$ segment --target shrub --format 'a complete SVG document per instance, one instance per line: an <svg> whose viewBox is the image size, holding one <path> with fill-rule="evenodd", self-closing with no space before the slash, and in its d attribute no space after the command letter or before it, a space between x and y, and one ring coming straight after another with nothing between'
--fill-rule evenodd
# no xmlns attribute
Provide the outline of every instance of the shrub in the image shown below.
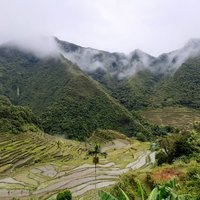
<svg viewBox="0 0 200 200"><path fill-rule="evenodd" d="M139 134L138 132L136 136L139 141L145 142L146 141L146 137L145 134L139 132Z"/></svg>
<svg viewBox="0 0 200 200"><path fill-rule="evenodd" d="M168 158L166 154L162 151L159 151L156 155L157 164L159 165L163 165L161 164L168 162Z"/></svg>
<svg viewBox="0 0 200 200"><path fill-rule="evenodd" d="M71 191L67 189L68 190L65 190L61 192L59 192L56 198L56 200L72 200L72 195Z"/></svg>
<svg viewBox="0 0 200 200"><path fill-rule="evenodd" d="M175 159L179 158L179 159L183 157L184 155L184 162L188 162L187 161L190 157L195 155L195 153L198 153L198 144L199 138L198 134L195 134L195 132L181 132L183 133L169 135L164 138L159 142L160 146L163 151L164 152L159 152L157 155L158 164L167 163L171 164Z"/></svg>

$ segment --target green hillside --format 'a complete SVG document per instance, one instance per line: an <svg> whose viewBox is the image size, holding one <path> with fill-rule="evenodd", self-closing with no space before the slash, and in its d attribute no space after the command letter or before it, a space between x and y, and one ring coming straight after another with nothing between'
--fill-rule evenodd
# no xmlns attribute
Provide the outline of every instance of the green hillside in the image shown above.
<svg viewBox="0 0 200 200"><path fill-rule="evenodd" d="M176 71L174 75L170 77L165 79L155 91L152 95L150 101L153 105L160 106L182 105L183 106L195 108L200 108L200 58L192 58L194 59L190 59L186 62Z"/></svg>
<svg viewBox="0 0 200 200"><path fill-rule="evenodd" d="M95 130L99 128L104 129L111 129L123 132L130 136L135 135L137 131L144 132L143 128L139 122L134 119L133 115L106 93L96 82L91 79L70 62L62 57L56 58L49 58L39 59L30 54L23 53L15 49L2 47L0 50L0 93L10 98L11 102L18 105L29 106L35 114L37 114L45 131L51 134L64 134L66 138L77 138L82 139L86 136L88 136Z"/></svg>
<svg viewBox="0 0 200 200"><path fill-rule="evenodd" d="M186 107L199 108L200 106L200 93L199 88L200 72L199 68L200 64L198 56L199 54L199 46L200 44L199 39L192 39L183 47L172 52L162 54L157 57L153 57L137 49L127 55L120 53L111 53L90 48L85 48L68 42L62 41L56 38L57 43L65 54L67 58L78 65L82 70L105 87L109 91L110 95L119 100L120 103L130 111L134 111L151 107L161 107L179 105ZM194 58L195 55L198 58Z"/></svg>
<svg viewBox="0 0 200 200"><path fill-rule="evenodd" d="M5 97L4 96L0 96L0 133L10 133L17 134L23 132L25 132L29 130L34 131L38 130L38 123L35 116L33 114L29 108L19 106L15 106L11 104L9 100Z"/></svg>
<svg viewBox="0 0 200 200"><path fill-rule="evenodd" d="M138 72L134 75L127 79L120 80L116 77L115 76L111 76L105 72L101 71L102 70L98 70L92 73L89 73L90 76L102 84L110 93L114 98L118 99L120 103L128 109L128 110L133 111L145 108L149 106L149 98L154 90L154 89L160 82L163 76L159 76L150 72L149 70L140 71Z"/></svg>
<svg viewBox="0 0 200 200"><path fill-rule="evenodd" d="M130 110L132 111L148 107L149 103L149 96L151 96L152 92L157 84L159 83L160 79L160 77L154 74L147 70L145 71L140 71L133 76L127 80L124 80L113 92L113 96L117 98L122 104Z"/></svg>
<svg viewBox="0 0 200 200"><path fill-rule="evenodd" d="M111 95L115 98L119 100L127 109L131 111L143 109L147 108L158 107L175 106L180 105L185 107L189 107L197 109L200 108L200 58L191 58L186 62L173 74L164 75L153 73L147 70L140 71L133 76L127 79L121 80L117 80L114 76L112 78L105 74L102 75L100 79L96 74L91 75L97 80L99 79L102 84L109 90Z"/></svg>

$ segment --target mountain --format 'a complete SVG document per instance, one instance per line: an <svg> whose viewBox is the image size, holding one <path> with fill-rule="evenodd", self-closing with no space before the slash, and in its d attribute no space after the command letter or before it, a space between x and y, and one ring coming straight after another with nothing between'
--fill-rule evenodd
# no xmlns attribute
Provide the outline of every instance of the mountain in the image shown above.
<svg viewBox="0 0 200 200"><path fill-rule="evenodd" d="M113 77L117 77L118 79L122 79L128 77L129 77L139 70L148 68L149 67L148 63L152 62L155 58L145 53L140 50L139 49L135 50L128 55L126 55L122 53L112 53L104 51L88 48L81 47L77 45L68 42L62 41L56 38L57 39L55 39L59 46L61 50L63 55L68 59L79 66L80 68L81 69L87 73L91 73L91 74L96 71L103 71L107 73Z"/></svg>
<svg viewBox="0 0 200 200"><path fill-rule="evenodd" d="M14 105L29 106L40 119L41 125L46 132L52 134L61 134L68 138L79 139L83 139L91 134L95 129L111 129L123 132L130 136L134 135L138 132L144 132L144 128L134 116L114 99L95 81L90 78L80 70L77 66L73 64L61 55L54 57L39 58L30 53L25 52L13 47L5 46L0 46L0 94L8 97Z"/></svg>
<svg viewBox="0 0 200 200"><path fill-rule="evenodd" d="M89 75L92 78L100 83L110 94L110 95L119 100L119 102L131 111L146 106L146 96L153 90L153 86L159 78L157 75L152 72L154 68L149 64L154 62L155 58L145 53L138 49L135 50L128 55L121 53L111 53L90 48L86 48L70 43L60 40L56 38L57 43L61 49L64 56L79 66L79 68Z"/></svg>
<svg viewBox="0 0 200 200"><path fill-rule="evenodd" d="M103 71L113 77L116 77L120 80L129 78L136 74L138 71L148 70L155 74L171 74L175 72L181 65L191 57L195 57L200 55L200 39L192 39L183 47L177 50L167 53L162 54L158 57L154 57L138 49L134 50L128 55L121 53L112 53L95 49L82 47L68 42L62 41L55 37L55 39L65 57L74 63L76 63L84 72L93 74L96 71Z"/></svg>
<svg viewBox="0 0 200 200"><path fill-rule="evenodd" d="M198 79L200 79L198 72L199 68L195 65L200 65L196 59L196 58L200 57L200 39L192 39L183 47L177 50L167 53L162 54L158 57L154 57L143 52L137 49L127 55L120 53L111 53L94 49L81 47L73 44L55 39L62 50L64 56L76 64L91 77L103 85L110 93L113 97L119 100L119 102L131 111L142 109L147 107L168 105L170 100L171 105L180 105L196 107L200 106L198 99L199 95L198 90L190 90L198 87L199 85ZM193 74L196 81L192 81ZM197 70L195 75L193 72ZM192 61L188 60L195 59Z"/></svg>
<svg viewBox="0 0 200 200"><path fill-rule="evenodd" d="M134 114L134 111L144 109L150 107L157 107L179 105L200 108L199 86L200 74L198 73L200 64L199 57L200 41L197 39L190 40L183 48L157 57L153 57L137 49L128 55L120 53L111 53L90 48L86 48L60 40L56 38L60 54L43 57L43 58L11 46L0 46L0 94L8 97L14 105L29 106L40 119L41 125L45 131L51 134L62 134L69 138L75 138L82 139L90 134L97 129L111 129L123 132L130 136L135 135L139 132L147 132L148 128L143 126L143 121Z"/></svg>

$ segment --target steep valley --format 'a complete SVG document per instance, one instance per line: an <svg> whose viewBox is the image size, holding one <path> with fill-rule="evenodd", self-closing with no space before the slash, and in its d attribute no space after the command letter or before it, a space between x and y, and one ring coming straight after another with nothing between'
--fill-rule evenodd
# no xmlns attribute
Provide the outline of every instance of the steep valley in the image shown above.
<svg viewBox="0 0 200 200"><path fill-rule="evenodd" d="M0 45L0 200L21 199L44 199L55 200L58 193L68 189L72 192L73 199L93 200L98 198L98 192L103 190L113 195L115 200L121 195L122 191L127 194L130 199L141 199L137 191L145 189L145 200L154 187L158 188L175 177L181 186L176 188L179 194L189 193L192 200L199 200L200 151L200 39L192 40L182 48L156 57L147 54L137 49L127 55L122 53L113 53L80 46L54 38L58 48L55 54L48 56L39 56L33 53L12 45Z"/></svg>

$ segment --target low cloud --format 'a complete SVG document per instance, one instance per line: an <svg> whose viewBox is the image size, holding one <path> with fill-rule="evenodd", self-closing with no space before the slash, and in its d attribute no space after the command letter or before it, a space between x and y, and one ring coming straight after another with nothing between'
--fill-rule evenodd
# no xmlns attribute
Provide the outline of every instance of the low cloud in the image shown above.
<svg viewBox="0 0 200 200"><path fill-rule="evenodd" d="M51 56L55 57L59 55L59 48L54 38L53 37L45 36L26 36L26 37L14 39L3 44L4 45L5 45L18 48L19 50L34 54L36 56L40 58Z"/></svg>
<svg viewBox="0 0 200 200"><path fill-rule="evenodd" d="M190 58L194 58L195 57L200 56L200 39L191 39L183 48L176 50L167 54L163 54L158 57L155 62L151 63L153 71L159 73L165 73L163 74L170 73L168 74L176 72L177 69L185 62ZM156 62L156 64L154 63ZM155 67L154 65L155 64Z"/></svg>
<svg viewBox="0 0 200 200"><path fill-rule="evenodd" d="M200 39L192 39L182 48L169 53L164 53L157 57L154 57L139 50L138 49L134 51L127 55L122 53L111 53L97 50L89 48L85 48L76 46L75 50L71 51L68 45L71 43L65 43L67 51L63 48L63 53L65 57L71 61L76 64L84 71L90 73L96 71L97 69L101 69L107 72L112 76L114 75L118 77L118 79L123 79L128 78L132 76L139 71L145 70L149 70L153 73L162 74L172 74L186 61L191 57L195 57L200 55Z"/></svg>
<svg viewBox="0 0 200 200"><path fill-rule="evenodd" d="M163 74L171 74L175 72L181 65L191 57L195 57L200 55L200 39L193 39L188 42L183 48L173 51L169 53L162 54L158 57L154 57L139 50L135 50L127 55L123 53L112 53L104 51L88 48L81 47L67 42L63 42L53 37L47 36L32 36L28 35L30 36L19 37L7 43L7 45L13 46L18 48L23 51L31 53L40 58L43 58L49 56L57 57L61 54L73 63L78 65L80 69L87 73L91 73L99 69L103 70L112 76L116 76L120 79L128 78L132 76L139 71L144 70L149 70L154 73Z"/></svg>
<svg viewBox="0 0 200 200"><path fill-rule="evenodd" d="M83 71L90 72L97 70L99 68L106 70L105 61L104 59L104 62L102 62L98 60L94 60L95 56L99 54L99 51L94 49L86 48L80 48L75 51L71 52L72 51L66 52L62 50L61 51L61 52L64 56L65 57L69 60L75 64L77 64Z"/></svg>
<svg viewBox="0 0 200 200"><path fill-rule="evenodd" d="M91 73L99 69L103 70L112 76L116 76L119 78L117 79L122 79L127 78L133 75L137 72L149 68L152 61L153 57L139 50L138 49L134 51L127 55L123 53L112 53L94 49L77 46L73 49L73 44L65 42L59 42L62 53L64 56L75 64L77 64L80 68L81 69L87 73Z"/></svg>

